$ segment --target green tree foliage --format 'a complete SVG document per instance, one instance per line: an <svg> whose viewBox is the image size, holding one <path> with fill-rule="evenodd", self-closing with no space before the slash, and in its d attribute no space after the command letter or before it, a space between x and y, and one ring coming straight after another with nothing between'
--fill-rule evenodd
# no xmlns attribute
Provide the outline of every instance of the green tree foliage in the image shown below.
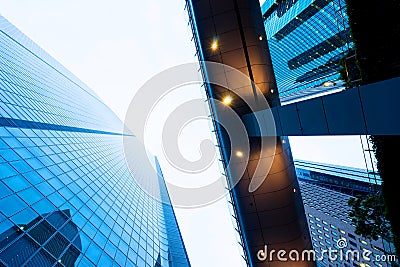
<svg viewBox="0 0 400 267"><path fill-rule="evenodd" d="M373 195L369 195L365 197L359 196L355 198L351 198L348 203L352 210L349 213L349 215L356 227L355 233L369 239L377 240L381 235L383 238L390 239L390 226L387 222L385 215L386 213L384 212L385 208L383 200L381 196L375 194Z"/></svg>

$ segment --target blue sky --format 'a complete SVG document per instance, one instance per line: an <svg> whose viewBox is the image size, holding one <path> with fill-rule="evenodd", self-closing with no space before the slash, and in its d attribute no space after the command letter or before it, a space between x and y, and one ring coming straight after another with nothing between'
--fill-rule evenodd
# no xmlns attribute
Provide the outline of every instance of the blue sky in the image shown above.
<svg viewBox="0 0 400 267"><path fill-rule="evenodd" d="M135 92L147 80L164 69L183 63L196 61L194 49L183 0L170 1L98 0L38 0L34 1L24 0L0 0L1 14L9 20L77 76L90 87L123 119L127 108ZM192 209L175 209L189 256L193 266L241 266L239 250L225 199L204 208ZM359 137L301 137L291 138L292 150L295 158L326 162L357 167L365 167ZM200 122L183 131L179 144L183 154L189 159L199 158L198 145L202 139L211 137L207 123ZM160 127L166 110L174 108L168 100L153 115L153 121L149 127L149 148L154 154L160 154ZM174 99L177 101L201 97L200 88L190 86L184 94ZM162 155L159 155L165 178L179 176L179 174L162 159ZM208 172L219 173L218 167L215 163Z"/></svg>

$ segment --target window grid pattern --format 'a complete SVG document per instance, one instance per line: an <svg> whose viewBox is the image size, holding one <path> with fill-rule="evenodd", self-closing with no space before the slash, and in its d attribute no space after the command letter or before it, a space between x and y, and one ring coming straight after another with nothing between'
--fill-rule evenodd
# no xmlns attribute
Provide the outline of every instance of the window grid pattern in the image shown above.
<svg viewBox="0 0 400 267"><path fill-rule="evenodd" d="M173 210L171 205L157 201L140 188L128 167L123 153L122 122L87 87L3 18L0 18L0 265L19 266L26 264L33 266L190 266ZM12 125L12 120L21 120L27 122L25 127ZM165 184L160 180L159 191L166 192ZM30 122L40 122L40 129L33 127ZM1 122L8 119L9 125L3 126ZM88 129L87 133L76 129ZM58 130L53 125L60 126Z"/></svg>
<svg viewBox="0 0 400 267"><path fill-rule="evenodd" d="M316 88L315 90L322 91L330 89L322 86L324 82L330 81L340 84L340 76L338 72L340 66L338 58L342 58L354 45L348 35L348 31L349 27L346 12L345 0L333 0L329 1L323 5L319 4L319 0L312 1L306 0L298 1L280 18L275 11L267 18L265 18L264 24L266 31L279 92L283 101L290 95L297 94L305 89ZM284 27L294 20L300 20L296 27L289 32L284 36L276 34ZM298 14L311 8L315 11L311 16L304 19ZM270 1L266 1L261 9L265 12L273 3ZM310 59L298 58L302 55ZM297 63L293 61L299 59ZM322 49L315 49L318 47Z"/></svg>
<svg viewBox="0 0 400 267"><path fill-rule="evenodd" d="M27 49L27 45L20 43L23 34L14 29L13 37L16 39L11 39L9 34L5 30L9 24L3 17L0 17L0 94L1 98L0 107L0 115L3 117L16 118L34 121L94 129L98 129L112 131L121 131L122 127L121 123L108 107L101 102L94 94L91 90L83 85L79 86L69 77L61 74L65 69L58 70L48 63Z"/></svg>
<svg viewBox="0 0 400 267"><path fill-rule="evenodd" d="M339 239L345 239L347 244L347 248L344 248L344 253L348 250L357 250L361 252L365 250L371 251L371 259L375 259L372 256L384 253L388 254L384 249L385 245L383 239L373 240L366 240L359 235L355 234L355 227L352 223L348 215L350 208L346 204L351 197L345 194L303 181L299 181L302 196L314 249L316 253L316 257L320 257L322 250L327 250L331 249L339 250L337 243ZM335 262L329 262L327 255L323 261L317 262L321 266L360 266L360 261L345 258L341 262L339 257ZM384 262L380 262L370 261L374 264L384 266L389 266Z"/></svg>

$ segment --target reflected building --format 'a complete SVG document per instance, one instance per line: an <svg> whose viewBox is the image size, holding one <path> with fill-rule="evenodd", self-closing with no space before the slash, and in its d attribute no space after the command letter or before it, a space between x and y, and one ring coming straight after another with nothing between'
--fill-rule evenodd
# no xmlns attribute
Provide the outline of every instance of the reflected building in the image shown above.
<svg viewBox="0 0 400 267"><path fill-rule="evenodd" d="M135 180L135 174L129 170L123 153L123 124L109 108L97 97L95 93L4 18L0 16L0 265L11 266L137 266L145 267L160 266L190 266L189 262L172 206L168 202L162 203L145 192ZM163 179L159 179L157 191L162 195L168 195ZM152 162L162 177L157 161Z"/></svg>
<svg viewBox="0 0 400 267"><path fill-rule="evenodd" d="M8 266L21 266L26 262L33 266L52 266L54 263L54 258L58 258L57 263L61 263L66 266L73 266L79 256L82 249L81 239L80 239L77 226L72 222L69 210L62 210L39 216L27 224L13 226L9 229L0 234L0 247L6 248L0 255L0 259Z"/></svg>

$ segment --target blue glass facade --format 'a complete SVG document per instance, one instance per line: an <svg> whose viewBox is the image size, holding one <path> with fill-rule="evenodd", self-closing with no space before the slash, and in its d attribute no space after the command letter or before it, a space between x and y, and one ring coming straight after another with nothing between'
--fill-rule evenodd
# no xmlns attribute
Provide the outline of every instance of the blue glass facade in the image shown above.
<svg viewBox="0 0 400 267"><path fill-rule="evenodd" d="M339 88L343 85L338 72L341 59L349 56L349 52L354 45L351 39L345 2L344 0L284 0L280 1L268 0L262 6L262 10L265 28L281 100L291 100L295 97L305 96L306 92L319 92Z"/></svg>
<svg viewBox="0 0 400 267"><path fill-rule="evenodd" d="M171 204L159 202L141 189L134 179L125 161L122 140L123 124L113 113L90 89L6 20L0 16L0 266L91 266L190 266ZM161 194L166 192L165 184L161 179L159 185ZM156 159L154 164L161 173Z"/></svg>

